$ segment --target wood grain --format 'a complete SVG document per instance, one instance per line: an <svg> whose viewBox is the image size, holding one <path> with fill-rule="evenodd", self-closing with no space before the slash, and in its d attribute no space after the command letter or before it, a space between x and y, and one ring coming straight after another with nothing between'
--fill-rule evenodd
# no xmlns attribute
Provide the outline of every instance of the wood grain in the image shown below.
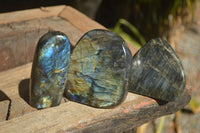
<svg viewBox="0 0 200 133"><path fill-rule="evenodd" d="M95 29L99 28L97 29L106 29L105 27L90 19L85 15L81 13L73 8L68 6L66 6L63 11L59 14L59 17L64 18L70 22L74 27L76 27L84 32L84 33L89 31L90 30Z"/></svg>
<svg viewBox="0 0 200 133"><path fill-rule="evenodd" d="M54 17L43 18L30 20L4 25L5 24L0 25L0 63L1 63L0 67L0 71L2 71L31 62L33 60L33 56L35 51L35 48L40 37L45 33L50 30L56 30L64 32L68 37L73 45L75 45L78 40L84 33L75 27L74 27L67 21L56 16Z"/></svg>
<svg viewBox="0 0 200 133"><path fill-rule="evenodd" d="M9 107L9 105L10 101L8 100L3 100L5 101L0 101L0 122L3 121L5 121L7 118Z"/></svg>
<svg viewBox="0 0 200 133"><path fill-rule="evenodd" d="M38 18L33 16L37 16L38 10L34 9L29 11L33 15L31 19L25 20L19 17L19 19L22 19L23 21L10 20L10 23L4 24L0 24L0 63L1 63L0 67L0 71L4 71L30 62L32 61L36 45L40 37L45 33L50 30L55 30L64 32L68 37L74 47L76 43L84 33L90 30L95 29L102 29L100 28L107 29L96 22L72 8L68 7L63 8L63 6L59 6L57 7L50 7L53 9L59 10L63 9L60 14L56 12L56 15L59 14L59 16L51 16L54 14L49 15L45 15ZM128 44L130 49L133 54L138 50L134 47L132 45ZM22 17L26 18L26 14L28 14L28 11L20 11ZM19 12L15 12L11 15L19 14ZM0 19L1 18L5 14L0 14ZM76 19L80 18L82 21L80 22Z"/></svg>
<svg viewBox="0 0 200 133"><path fill-rule="evenodd" d="M57 132L61 130L65 132L70 132L74 131L77 132L81 131L86 132L92 132L98 129L103 131L121 131L132 128L136 127L144 123L152 120L163 115L165 115L173 113L184 107L190 100L190 96L187 88L185 91L183 96L178 100L174 102L164 103L142 96L131 93L129 93L126 99L122 104L117 107L113 109L98 109L76 103L70 101L63 103L59 106L51 108L40 110L35 110L30 107L19 94L18 87L21 81L29 77L31 69L31 64L26 65L22 66L0 73L0 87L3 92L15 102L11 106L16 106L11 109L10 115L16 115L20 109L19 108L23 109L24 114L20 113L15 119L11 119L0 124L0 132L11 132L16 130L16 128L18 132ZM16 78L13 79L11 75ZM17 109L18 111L14 110Z"/></svg>
<svg viewBox="0 0 200 133"><path fill-rule="evenodd" d="M38 9L33 9L20 11L14 12L4 13L0 15L0 24L7 24L13 22L19 22L27 20L41 18L53 16L57 16L63 9L66 6L62 5L60 6L46 7L42 7Z"/></svg>
<svg viewBox="0 0 200 133"><path fill-rule="evenodd" d="M14 119L1 123L0 124L0 131L7 132L11 132L17 129L20 132L47 132L54 131L56 132L61 130L70 132L75 131L80 131L92 132L98 129L102 129L104 131L122 131L126 129L135 127L140 125L146 122L161 116L176 112L183 107L188 103L190 99L190 95L188 94L188 90L186 90L183 96L180 100L173 102L166 103L162 105L157 101L153 100L153 99L138 95L129 93L125 101L119 106L113 109L98 109L76 103L70 101L63 103L59 106L51 108L40 110L31 110L31 107L21 98L19 94L18 87L21 81L25 79L29 78L31 69L31 63L26 65L22 66L0 73L0 87L3 92L15 102L10 106L16 106L11 109L10 115L16 115L20 109L19 108L23 109L24 114L20 113L20 116Z"/></svg>

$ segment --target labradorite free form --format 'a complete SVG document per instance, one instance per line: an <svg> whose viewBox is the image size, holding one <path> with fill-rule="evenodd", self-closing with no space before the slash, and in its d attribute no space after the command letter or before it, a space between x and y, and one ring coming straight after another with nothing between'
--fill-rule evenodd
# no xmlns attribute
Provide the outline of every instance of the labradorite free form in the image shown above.
<svg viewBox="0 0 200 133"><path fill-rule="evenodd" d="M181 62L175 52L172 48L168 43L168 42L159 38L155 39L152 39L138 51L133 57L132 67L131 74L131 78L129 81L129 91L135 93L139 94L166 101L172 101L179 97L182 93L185 88L186 83L184 70L182 66Z"/></svg>
<svg viewBox="0 0 200 133"><path fill-rule="evenodd" d="M34 107L39 109L41 108L45 108L59 105L65 88L67 77L67 67L69 66L70 56L70 43L67 37L64 33L56 31L51 31L42 36L39 41L36 49L32 67L31 77L30 88L29 101L30 105Z"/></svg>
<svg viewBox="0 0 200 133"><path fill-rule="evenodd" d="M71 59L70 64L68 68L68 79L65 92L66 95L70 100L94 107L101 108L106 108L113 107L121 103L124 99L127 93L127 87L129 72L131 65L132 58L131 53L123 39L117 35L109 31L97 29L98 30L93 30L86 33L79 41L73 51L71 55Z"/></svg>

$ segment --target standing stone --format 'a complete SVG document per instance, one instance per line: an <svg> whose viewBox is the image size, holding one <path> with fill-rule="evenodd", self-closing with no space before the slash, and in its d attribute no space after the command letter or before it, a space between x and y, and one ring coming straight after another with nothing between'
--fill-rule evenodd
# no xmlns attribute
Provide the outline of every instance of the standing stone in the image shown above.
<svg viewBox="0 0 200 133"><path fill-rule="evenodd" d="M108 108L113 107L121 103L125 98L127 94L127 89L129 73L131 67L132 57L131 53L123 39L117 35L110 31L97 29L98 30L93 30L86 33L79 41L73 51L71 55L71 61L68 70L69 74L65 94L70 100L94 107L101 108Z"/></svg>
<svg viewBox="0 0 200 133"><path fill-rule="evenodd" d="M37 46L33 62L32 69L30 87L30 94L29 101L30 105L38 109L50 107L59 105L62 98L66 83L67 77L67 67L69 66L70 56L70 43L67 37L64 33L56 31L52 31L47 33L43 36L40 39Z"/></svg>
<svg viewBox="0 0 200 133"><path fill-rule="evenodd" d="M167 101L173 101L179 97L182 93L185 88L186 82L184 69L183 68L181 62L175 52L172 48L168 43L168 42L159 38L155 39L152 39L136 53L133 58L132 66L131 77L129 81L129 91L135 93L162 100Z"/></svg>

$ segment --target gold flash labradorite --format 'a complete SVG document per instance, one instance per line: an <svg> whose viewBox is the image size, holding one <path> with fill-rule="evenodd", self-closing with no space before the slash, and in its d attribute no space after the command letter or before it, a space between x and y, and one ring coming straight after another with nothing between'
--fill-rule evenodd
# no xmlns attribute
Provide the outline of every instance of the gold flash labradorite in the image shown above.
<svg viewBox="0 0 200 133"><path fill-rule="evenodd" d="M131 67L132 57L131 53L125 42L121 37L110 31L99 29L95 29L97 30L92 30L83 35L76 45L72 52L70 64L68 68L68 73L69 71L65 93L68 99L77 102L94 107L99 108L109 108L114 107L120 104L125 99L127 92L129 73Z"/></svg>

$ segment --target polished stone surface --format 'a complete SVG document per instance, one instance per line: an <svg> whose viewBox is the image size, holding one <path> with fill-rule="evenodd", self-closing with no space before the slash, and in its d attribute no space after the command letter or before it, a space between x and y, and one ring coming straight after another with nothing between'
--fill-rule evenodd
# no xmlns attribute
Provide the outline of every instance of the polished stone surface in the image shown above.
<svg viewBox="0 0 200 133"><path fill-rule="evenodd" d="M175 52L172 48L168 43L168 42L159 38L155 39L152 39L136 53L133 57L131 76L131 78L129 81L129 91L135 93L139 94L166 101L172 101L179 97L182 93L185 88L186 82L184 70L182 66L181 62Z"/></svg>
<svg viewBox="0 0 200 133"><path fill-rule="evenodd" d="M105 30L99 30L93 30L88 32L81 38L72 52L70 64L68 70L69 71L67 84L66 88L65 93L68 99L87 105L94 107L101 108L108 108L113 107L119 104L123 101L126 96L127 92L127 88L128 78L132 60L132 55L126 44L121 37L109 31Z"/></svg>
<svg viewBox="0 0 200 133"><path fill-rule="evenodd" d="M57 31L47 32L44 36L41 37L39 41L36 49L33 63L32 68L30 88L29 102L31 106L32 106L39 109L41 108L45 108L59 105L65 88L67 76L67 67L69 66L70 56L70 43L66 35L63 33Z"/></svg>

